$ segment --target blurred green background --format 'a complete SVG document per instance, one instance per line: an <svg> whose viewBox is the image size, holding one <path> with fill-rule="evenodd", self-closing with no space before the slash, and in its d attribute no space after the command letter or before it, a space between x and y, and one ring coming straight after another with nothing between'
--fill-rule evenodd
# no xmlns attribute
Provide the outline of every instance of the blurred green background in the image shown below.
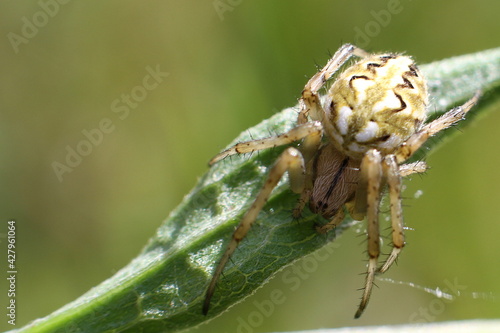
<svg viewBox="0 0 500 333"><path fill-rule="evenodd" d="M30 1L1 1L0 157L0 232L5 236L8 219L17 220L17 327L48 314L87 291L128 263L141 249L158 226L207 169L207 161L239 133L284 108L295 104L307 79L343 42L356 42L370 51L405 51L422 63L499 46L499 0L457 1L406 0L310 1L229 1L69 1L64 5L54 0ZM500 104L426 159L432 168L425 176L407 181L405 214L408 245L398 263L384 277L450 291L446 281L460 283L462 294L450 303L415 288L379 281L367 311L360 320L352 319L359 299L364 269L364 240L354 228L338 240L339 248L301 283L299 290L290 290L280 274L248 300L232 308L229 312L191 332L246 332L242 325L256 309L254 302L268 299L271 291L281 289L287 299L251 331L257 332L400 323L416 320L434 321L500 317L499 258L500 249L499 154ZM99 127L101 120L110 119L112 126L71 171L57 176L52 163L64 163L69 149L76 149L86 139L84 133ZM149 70L167 72L153 89L153 81L143 82ZM2 277L0 285L1 308L7 305L6 284ZM137 103L127 107L123 95L135 94ZM1 267L5 267L5 239L1 239ZM11 328L2 314L0 330ZM424 193L417 201L414 196L417 190ZM474 292L486 293L475 299Z"/></svg>

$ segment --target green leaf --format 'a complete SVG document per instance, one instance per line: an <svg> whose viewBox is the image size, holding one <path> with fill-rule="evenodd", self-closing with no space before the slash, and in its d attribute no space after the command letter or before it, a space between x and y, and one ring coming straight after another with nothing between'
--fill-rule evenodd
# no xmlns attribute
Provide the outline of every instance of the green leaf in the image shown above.
<svg viewBox="0 0 500 333"><path fill-rule="evenodd" d="M291 211L298 197L289 190L285 180L277 187L248 236L240 245L225 270L214 295L208 316L203 316L201 310L205 291L213 270L223 252L232 232L251 203L264 180L269 166L284 148L275 148L248 156L234 156L218 163L209 169L196 186L184 199L157 231L140 255L115 275L76 300L50 315L21 328L18 332L172 332L194 326L214 317L252 293L286 265L326 245L335 235L318 235L312 226L323 220L306 209L302 218L298 221L291 218ZM428 79L431 95L431 118L441 114L472 96L480 88L484 93L479 104L470 113L469 119L461 123L470 123L473 116L486 109L486 105L500 99L500 48L432 63L421 67ZM240 135L233 143L287 131L295 124L297 110L289 107ZM430 140L428 147L435 148L442 140ZM336 233L349 226L347 218ZM458 131L446 130L444 136Z"/></svg>

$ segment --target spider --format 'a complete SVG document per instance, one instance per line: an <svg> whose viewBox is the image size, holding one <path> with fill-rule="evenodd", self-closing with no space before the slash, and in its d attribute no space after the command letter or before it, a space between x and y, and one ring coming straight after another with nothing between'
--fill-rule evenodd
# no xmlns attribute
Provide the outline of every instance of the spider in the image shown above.
<svg viewBox="0 0 500 333"><path fill-rule="evenodd" d="M297 126L283 134L236 144L212 158L209 166L230 155L247 153L301 141L300 150L293 147L286 148L273 165L261 190L235 230L229 244L216 268L207 290L203 307L203 314L207 315L216 284L227 262L239 244L244 238L284 173L288 172L291 191L301 194L292 216L299 217L305 205L309 204L311 211L329 220L327 224L317 227L318 232L325 233L339 225L345 218L344 206L354 220L367 220L367 244L368 260L366 277L362 298L354 318L360 318L369 301L376 274L385 272L394 263L405 244L401 197L401 178L414 173L423 173L428 167L423 161L404 164L431 136L463 119L465 115L479 99L479 92L464 104L451 110L429 123L425 123L428 100L426 81L411 57L395 53L371 54L351 44L344 44L333 56L324 67L306 83L300 99ZM382 191L388 189L392 230L392 251L381 266L377 268L380 249L378 217ZM353 56L361 59L341 73L328 90L327 95L321 98L318 92L340 67Z"/></svg>

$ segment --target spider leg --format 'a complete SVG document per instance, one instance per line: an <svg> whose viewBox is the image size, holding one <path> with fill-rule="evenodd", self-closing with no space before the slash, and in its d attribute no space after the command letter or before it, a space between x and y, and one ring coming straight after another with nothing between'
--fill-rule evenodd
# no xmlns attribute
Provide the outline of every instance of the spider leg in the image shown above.
<svg viewBox="0 0 500 333"><path fill-rule="evenodd" d="M383 171L382 168L382 158L380 153L373 149L368 151L361 162L360 175L353 208L355 215L360 215L366 212L367 220L368 252L369 258L365 286L361 301L354 318L359 318L363 312L369 300L373 286L380 249L379 232L379 222L378 217L379 213L380 195Z"/></svg>
<svg viewBox="0 0 500 333"><path fill-rule="evenodd" d="M394 154L398 163L402 163L412 156L422 145L431 136L453 125L463 119L464 119L466 113L477 103L480 96L479 92L461 106L454 108L435 120L427 124L414 134L403 144L400 147Z"/></svg>
<svg viewBox="0 0 500 333"><path fill-rule="evenodd" d="M320 122L316 121L305 123L293 128L287 132L276 136L244 142L239 143L228 149L218 154L209 161L209 165L212 165L228 156L236 154L248 153L273 147L285 145L304 138L311 137L304 141L306 148L306 154L309 158L311 154L310 150L314 150L315 141L320 141L322 134L322 126Z"/></svg>
<svg viewBox="0 0 500 333"><path fill-rule="evenodd" d="M312 119L317 120L323 120L323 112L319 98L317 93L339 68L353 55L360 57L367 57L369 54L365 51L351 44L344 44L332 57L325 66L310 79L305 86L302 92L302 97L300 101L300 111L297 120L298 124L307 123L307 115L311 114Z"/></svg>
<svg viewBox="0 0 500 333"><path fill-rule="evenodd" d="M344 220L345 214L342 208L343 207L341 207L334 216L327 224L319 226L316 227L317 232L322 234L326 233L331 230L334 229Z"/></svg>
<svg viewBox="0 0 500 333"><path fill-rule="evenodd" d="M304 188L300 195L299 199L298 199L297 203L293 209L292 215L295 219L299 219L305 206L309 201L312 194L313 184L313 168L314 160L311 160L306 164L306 168L304 184Z"/></svg>
<svg viewBox="0 0 500 333"><path fill-rule="evenodd" d="M427 171L428 167L426 163L422 161L417 161L419 162L416 162L405 164L399 166L399 172L401 176L402 177L403 177L416 173L423 173Z"/></svg>
<svg viewBox="0 0 500 333"><path fill-rule="evenodd" d="M290 147L283 152L273 166L270 171L266 181L260 191L252 205L245 214L232 236L231 240L220 261L217 266L207 290L203 306L203 314L207 315L209 308L211 299L215 290L216 284L225 266L237 247L241 241L247 234L269 197L272 191L276 186L283 175L287 170L289 175L291 188L294 192L299 193L304 189L304 179L305 167L303 155L297 149Z"/></svg>
<svg viewBox="0 0 500 333"><path fill-rule="evenodd" d="M403 177L416 173L423 173L427 171L428 167L426 163L422 161L412 162L414 163L403 164L399 166L399 172L402 178ZM366 208L359 208L359 206L361 203L361 197L357 200L352 200L345 203L345 205L349 212L351 216L354 220L360 221L364 219L366 212ZM357 201L358 203L358 209L362 211L355 211L355 205Z"/></svg>
<svg viewBox="0 0 500 333"><path fill-rule="evenodd" d="M393 248L389 256L380 268L378 272L383 273L388 270L395 261L405 244L404 235L404 228L401 199L401 178L414 173L424 173L428 168L426 163L421 161L398 166L395 159L394 155L390 155L384 158L383 169L384 177L388 185L390 202Z"/></svg>
<svg viewBox="0 0 500 333"><path fill-rule="evenodd" d="M389 190L390 205L392 229L392 237L393 247L391 253L379 270L380 274L384 272L394 263L405 244L404 233L404 229L401 199L401 177L397 163L394 155L389 155L385 157L382 165L383 169L384 177L386 180Z"/></svg>
<svg viewBox="0 0 500 333"><path fill-rule="evenodd" d="M313 181L314 157L317 152L320 148L323 134L323 131L319 132L314 132L309 135L305 137L300 147L302 153L305 161L305 169L304 188L302 192L298 201L293 210L293 217L296 218L300 217L302 211L312 195Z"/></svg>

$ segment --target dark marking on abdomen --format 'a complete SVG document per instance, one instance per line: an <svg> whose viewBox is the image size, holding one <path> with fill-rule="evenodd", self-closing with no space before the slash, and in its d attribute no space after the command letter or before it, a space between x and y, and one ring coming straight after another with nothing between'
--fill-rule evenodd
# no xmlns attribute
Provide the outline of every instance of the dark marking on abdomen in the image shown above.
<svg viewBox="0 0 500 333"><path fill-rule="evenodd" d="M349 85L351 89L353 88L352 81L357 79L361 79L370 80L367 76L363 75L354 75L350 78L349 83Z"/></svg>

